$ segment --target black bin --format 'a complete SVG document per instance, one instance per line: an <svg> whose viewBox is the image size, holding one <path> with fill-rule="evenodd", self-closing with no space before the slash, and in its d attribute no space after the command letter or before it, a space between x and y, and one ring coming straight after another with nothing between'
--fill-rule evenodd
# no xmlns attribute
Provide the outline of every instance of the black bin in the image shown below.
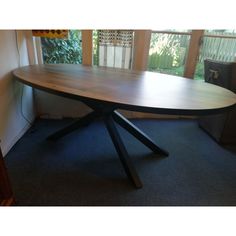
<svg viewBox="0 0 236 236"><path fill-rule="evenodd" d="M233 108L232 110L224 113L215 115L205 116L199 118L199 126L203 129L220 144L236 144L236 108ZM206 82L214 84L223 87L232 91L236 93L236 62L223 62L211 60L208 59L204 61L204 73L205 73L204 77Z"/></svg>

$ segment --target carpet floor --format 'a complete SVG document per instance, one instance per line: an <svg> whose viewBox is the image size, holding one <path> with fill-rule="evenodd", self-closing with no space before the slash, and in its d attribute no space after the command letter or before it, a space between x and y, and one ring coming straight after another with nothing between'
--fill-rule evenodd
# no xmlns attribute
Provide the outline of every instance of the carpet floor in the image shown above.
<svg viewBox="0 0 236 236"><path fill-rule="evenodd" d="M227 148L220 146L206 134L203 130L199 128L196 120L133 120L133 123L143 130L161 147L169 151L170 155L166 157L162 157L152 153L152 152L123 129L117 126L138 173L143 183L143 188L137 190L127 178L108 133L103 123L99 121L93 123L87 127L72 133L56 141L47 141L45 137L72 122L68 119L60 120L42 120L36 120L33 126L17 143L5 157L6 164L18 206L236 206L236 156L235 147Z"/></svg>

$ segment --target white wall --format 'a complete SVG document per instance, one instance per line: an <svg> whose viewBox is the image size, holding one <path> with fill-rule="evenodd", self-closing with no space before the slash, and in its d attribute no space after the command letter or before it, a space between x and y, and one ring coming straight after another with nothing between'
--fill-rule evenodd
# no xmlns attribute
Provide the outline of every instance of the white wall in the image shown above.
<svg viewBox="0 0 236 236"><path fill-rule="evenodd" d="M73 117L71 118L81 117L88 113L88 112L92 110L89 108L84 104L78 101L58 96L51 94L38 90L35 89L35 101L37 113L38 116L44 118L60 119L66 117Z"/></svg>
<svg viewBox="0 0 236 236"><path fill-rule="evenodd" d="M74 100L54 95L35 89L34 93L37 115L38 116L42 118L52 119L73 118L83 117L86 114L92 110L87 106L81 102ZM163 115L147 113L136 112L120 110L120 111L125 117L130 118L146 118L157 119L155 118L162 119L173 119L180 118L179 116L169 115Z"/></svg>
<svg viewBox="0 0 236 236"><path fill-rule="evenodd" d="M14 80L11 72L18 67L29 64L28 58L28 54L26 46L26 41L25 36L23 31L18 32L18 37L16 37L16 31L12 30L0 30L0 132L1 148L4 156L10 149L27 130L30 126L29 122L23 117L25 117L29 120L33 120L35 116L33 106L33 95L32 90L29 86L25 86ZM18 43L18 50L17 47L17 41Z"/></svg>

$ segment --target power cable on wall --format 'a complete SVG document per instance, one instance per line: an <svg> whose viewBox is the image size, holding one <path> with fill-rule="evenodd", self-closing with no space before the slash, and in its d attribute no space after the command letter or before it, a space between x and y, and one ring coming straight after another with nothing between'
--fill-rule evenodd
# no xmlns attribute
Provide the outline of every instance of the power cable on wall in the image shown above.
<svg viewBox="0 0 236 236"><path fill-rule="evenodd" d="M20 112L25 121L31 126L33 125L33 122L28 119L24 114L23 109L23 98L25 85L22 84L21 90L20 101ZM15 30L16 46L17 51L18 55L18 67L21 67L21 57L19 48L18 43L18 38L17 31Z"/></svg>

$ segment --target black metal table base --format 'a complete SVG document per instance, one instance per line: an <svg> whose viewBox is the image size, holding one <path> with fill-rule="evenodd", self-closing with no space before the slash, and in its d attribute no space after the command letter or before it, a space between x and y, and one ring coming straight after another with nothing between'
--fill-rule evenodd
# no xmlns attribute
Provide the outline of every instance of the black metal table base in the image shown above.
<svg viewBox="0 0 236 236"><path fill-rule="evenodd" d="M157 146L154 141L118 112L113 109L104 110L99 107L93 107L94 111L88 114L77 121L53 134L48 137L49 140L56 140L80 128L88 125L96 119L98 118L102 118L105 124L119 157L121 162L128 177L132 181L136 188L142 188L142 183L129 156L124 144L116 127L115 122L125 129L131 134L155 153L165 156L169 155L167 151Z"/></svg>

